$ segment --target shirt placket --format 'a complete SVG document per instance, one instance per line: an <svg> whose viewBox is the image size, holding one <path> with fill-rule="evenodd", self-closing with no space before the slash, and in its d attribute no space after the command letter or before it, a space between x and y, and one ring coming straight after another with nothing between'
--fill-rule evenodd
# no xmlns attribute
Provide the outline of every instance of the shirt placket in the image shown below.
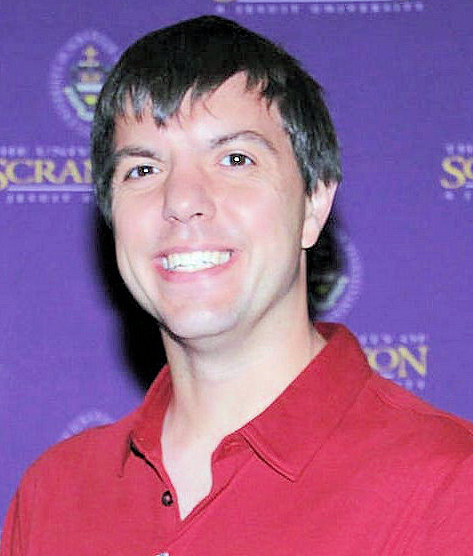
<svg viewBox="0 0 473 556"><path fill-rule="evenodd" d="M166 486L174 501L164 509L173 508L177 517L176 526L173 531L169 531L170 535L165 537L165 542L160 546L156 556L180 556L189 553L188 536L192 534L194 526L203 528L203 534L205 534L206 527L205 523L207 511L212 504L219 503L220 497L225 496L225 492L240 469L251 456L251 451L243 438L239 435L231 435L223 440L212 456L212 487L210 492L193 510L184 520L180 520L176 494L170 482ZM209 524L209 530L212 530L212 524ZM168 493L163 492L163 497Z"/></svg>

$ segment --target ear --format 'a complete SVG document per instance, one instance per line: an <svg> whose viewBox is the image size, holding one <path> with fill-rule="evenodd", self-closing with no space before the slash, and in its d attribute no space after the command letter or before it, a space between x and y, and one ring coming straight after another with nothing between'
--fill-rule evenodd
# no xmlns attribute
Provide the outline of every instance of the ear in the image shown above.
<svg viewBox="0 0 473 556"><path fill-rule="evenodd" d="M311 193L306 196L305 207L305 217L302 234L302 248L305 249L312 247L316 242L323 228L332 208L338 183L334 182L325 183L318 179L316 185Z"/></svg>

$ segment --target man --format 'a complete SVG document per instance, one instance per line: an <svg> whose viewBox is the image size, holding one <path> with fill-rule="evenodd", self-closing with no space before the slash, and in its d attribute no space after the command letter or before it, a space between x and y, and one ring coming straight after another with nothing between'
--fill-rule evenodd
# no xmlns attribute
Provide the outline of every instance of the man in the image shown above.
<svg viewBox="0 0 473 556"><path fill-rule="evenodd" d="M336 136L319 87L290 56L262 38L229 21L214 17L202 17L150 34L127 50L109 77L98 104L93 131L93 169L100 207L113 227L119 271L134 297L159 323L168 361L137 411L116 424L88 431L51 449L29 469L12 504L4 533L2 554L166 554L357 555L470 554L473 550L473 442L470 425L436 410L372 373L354 337L341 325L312 325L307 308L306 251L314 245L328 216L340 176Z"/></svg>

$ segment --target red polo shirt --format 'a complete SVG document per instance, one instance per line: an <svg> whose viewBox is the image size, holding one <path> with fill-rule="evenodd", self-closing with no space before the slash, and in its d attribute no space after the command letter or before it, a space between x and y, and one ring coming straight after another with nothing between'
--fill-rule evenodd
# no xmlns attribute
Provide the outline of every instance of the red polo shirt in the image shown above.
<svg viewBox="0 0 473 556"><path fill-rule="evenodd" d="M49 450L27 472L12 503L5 527L1 555L160 555L295 555L299 556L376 555L473 555L473 440L471 426L449 414L441 413L371 371L355 338L341 325L318 325L328 344L288 388L260 415L221 442L212 457L213 486L209 495L181 522L175 493L161 462L160 431L171 388L169 371L164 369L153 384L141 408L116 424L88 431Z"/></svg>

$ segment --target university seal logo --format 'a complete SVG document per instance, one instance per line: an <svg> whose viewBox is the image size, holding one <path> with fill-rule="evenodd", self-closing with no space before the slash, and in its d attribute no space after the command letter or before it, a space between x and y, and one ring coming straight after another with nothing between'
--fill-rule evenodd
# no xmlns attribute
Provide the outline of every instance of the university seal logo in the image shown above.
<svg viewBox="0 0 473 556"><path fill-rule="evenodd" d="M329 225L328 230L320 239L315 249L313 260L308 263L309 294L317 316L328 321L338 321L349 313L359 296L362 282L362 267L361 258L355 246L346 233Z"/></svg>
<svg viewBox="0 0 473 556"><path fill-rule="evenodd" d="M114 419L107 413L98 409L89 409L78 415L70 421L60 435L57 441L64 440L92 427L102 426L114 422Z"/></svg>
<svg viewBox="0 0 473 556"><path fill-rule="evenodd" d="M50 74L50 89L53 102L58 112L67 125L83 136L89 137L90 126L98 96L105 81L107 74L116 61L119 55L118 47L104 35L96 31L85 31L74 36L60 49L53 62Z"/></svg>

